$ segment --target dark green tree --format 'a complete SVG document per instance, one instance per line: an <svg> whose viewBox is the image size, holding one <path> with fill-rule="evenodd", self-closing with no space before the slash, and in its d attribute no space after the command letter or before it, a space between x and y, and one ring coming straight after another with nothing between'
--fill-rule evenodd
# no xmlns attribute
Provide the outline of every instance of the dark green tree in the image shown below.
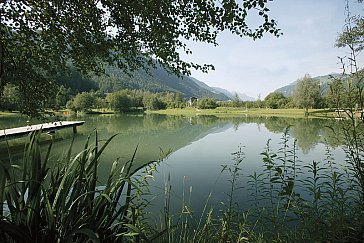
<svg viewBox="0 0 364 243"><path fill-rule="evenodd" d="M303 78L299 79L298 79L296 88L294 94L294 100L297 106L305 109L306 114L308 114L308 109L311 108L315 108L319 105L321 96L320 91L320 86L318 81L310 77L310 75L306 74Z"/></svg>
<svg viewBox="0 0 364 243"><path fill-rule="evenodd" d="M167 105L158 98L158 94L146 93L143 98L143 104L146 109L150 110L154 110L165 109Z"/></svg>
<svg viewBox="0 0 364 243"><path fill-rule="evenodd" d="M327 95L330 107L333 107L337 109L345 108L345 91L343 83L344 82L340 79L334 79L331 83L329 87L329 91Z"/></svg>
<svg viewBox="0 0 364 243"><path fill-rule="evenodd" d="M241 106L241 100L238 94L236 93L235 92L234 98L232 102L232 106L234 107L238 107Z"/></svg>
<svg viewBox="0 0 364 243"><path fill-rule="evenodd" d="M71 108L76 111L90 111L94 106L96 102L96 96L91 92L83 92L78 94L73 98L72 103L73 104L69 104L70 108Z"/></svg>
<svg viewBox="0 0 364 243"><path fill-rule="evenodd" d="M165 103L167 108L178 108L182 107L182 101L183 103L182 97L180 93L168 92L163 92L165 93L161 93L158 95L160 100L164 103Z"/></svg>
<svg viewBox="0 0 364 243"><path fill-rule="evenodd" d="M0 97L0 109L5 110L13 111L16 110L20 110L21 108L22 103L21 100L21 96L15 86L11 84L8 84L4 87L3 96Z"/></svg>
<svg viewBox="0 0 364 243"><path fill-rule="evenodd" d="M47 105L50 108L56 109L57 110L65 107L67 103L71 98L71 88L66 88L66 87L62 85L58 87L58 90L55 95L53 99L49 99L49 101Z"/></svg>
<svg viewBox="0 0 364 243"><path fill-rule="evenodd" d="M4 0L0 4L0 92L8 82L16 85L28 106L22 111L33 116L42 106L43 102L57 91L52 89L55 82L55 77L72 66L86 73L90 71L102 72L104 63L116 65L124 71L131 71L145 66L145 64L154 65L158 63L169 70L177 73L190 74L190 67L207 72L212 66L208 64L199 64L183 61L180 57L181 51L187 54L192 53L187 45L188 41L206 42L217 46L216 37L223 31L228 31L240 37L246 36L255 39L260 38L267 32L276 36L280 36L280 31L276 26L276 22L268 16L267 0L249 0L239 3L234 0L225 0L221 2L210 0L160 1L148 0L141 1L127 0L123 1L107 0L91 0L87 1L71 0L60 1L56 0L42 1ZM246 19L252 15L256 15L260 20L260 24L253 27L248 26Z"/></svg>
<svg viewBox="0 0 364 243"><path fill-rule="evenodd" d="M112 109L119 112L126 112L130 110L132 106L132 100L130 96L128 95L126 90L120 90L122 91L115 92L107 96L107 99Z"/></svg>
<svg viewBox="0 0 364 243"><path fill-rule="evenodd" d="M272 109L283 108L284 108L288 101L287 99L282 93L278 92L273 92L269 94L264 100L266 106Z"/></svg>
<svg viewBox="0 0 364 243"><path fill-rule="evenodd" d="M216 101L217 100L215 100L211 98L200 98L202 99L198 99L197 104L197 108L204 109L216 109L214 108L218 107L218 105Z"/></svg>

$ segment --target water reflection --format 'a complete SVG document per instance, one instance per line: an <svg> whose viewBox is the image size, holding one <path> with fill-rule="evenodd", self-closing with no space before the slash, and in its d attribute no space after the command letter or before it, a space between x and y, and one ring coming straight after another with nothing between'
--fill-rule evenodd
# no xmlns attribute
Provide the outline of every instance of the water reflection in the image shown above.
<svg viewBox="0 0 364 243"><path fill-rule="evenodd" d="M248 182L247 178L256 171L260 174L263 170L263 159L261 154L265 149L267 140L271 140L272 151L278 151L282 146L282 134L289 126L289 149L293 149L293 139L297 140L298 149L296 154L302 168L313 161L324 161L326 157L326 146L321 142L325 142L333 148L337 148L340 143L328 127L336 129L343 122L326 119L302 119L271 117L249 117L221 118L213 116L199 116L193 117L158 115L108 115L100 116L67 117L71 120L86 120L85 124L78 129L78 133L74 138L73 151L78 152L82 150L86 139L91 133L91 141L95 140L95 133L91 132L96 129L100 140L105 140L117 133L119 134L108 146L101 158L99 169L99 178L101 185L108 176L113 161L117 158L122 162L127 161L131 158L136 147L139 146L136 158L135 167L139 167L159 158L161 150L167 151L171 149L173 153L157 167L158 172L151 183L151 193L153 199L151 211L157 212L157 218L164 202L164 186L168 177L172 186L174 199L178 202L171 204L176 208L171 210L176 212L180 210L182 190L188 190L192 185L193 191L191 203L196 211L201 211L210 193L214 192L210 200L212 205L218 205L226 199L226 194L229 190L229 175L221 173L222 165L232 164L232 153L236 152L241 143L246 157L243 164L241 184L243 189L238 193L237 197L245 206L249 206L247 186ZM73 138L72 130L56 132L52 158L55 162L69 146ZM25 119L13 118L18 120L0 120L1 128L10 124L25 125ZM8 157L6 143L0 141L0 162ZM333 156L339 162L345 162L342 150L339 148L332 151ZM23 140L19 139L9 141L10 147L20 147L19 152L21 158ZM43 140L44 146L50 141L46 134ZM304 177L305 171L301 170L300 175Z"/></svg>
<svg viewBox="0 0 364 243"><path fill-rule="evenodd" d="M247 116L243 117L221 118L213 116L201 116L191 117L159 115L140 115L113 115L97 116L67 117L68 120L85 120L86 122L83 126L79 127L75 142L75 150L82 148L85 139L92 131L96 129L101 139L106 139L114 134L119 134L111 144L108 149L104 157L108 159L119 157L123 159L129 159L135 147L139 145L141 151L138 155L138 159L142 164L148 160L153 160L158 159L160 149L177 151L179 149L211 133L227 129L227 126L232 126L236 132L240 127L247 124L257 124L258 132L262 126L272 133L281 133L288 127L290 127L289 133L293 138L297 139L297 144L304 153L307 153L314 148L317 143L326 141L330 146L335 147L339 146L337 140L332 133L327 127L331 127L335 128L338 124L336 120L323 119L301 118L303 119L278 117L253 117ZM62 151L66 148L73 136L74 135L69 131L56 132L55 138L57 143L56 150ZM13 116L0 119L0 128L5 128L18 126L22 126L26 124L26 118L18 116ZM23 144L24 140L19 139L10 141L10 145ZM4 142L0 142L0 148L4 148ZM1 156L5 156L2 152Z"/></svg>

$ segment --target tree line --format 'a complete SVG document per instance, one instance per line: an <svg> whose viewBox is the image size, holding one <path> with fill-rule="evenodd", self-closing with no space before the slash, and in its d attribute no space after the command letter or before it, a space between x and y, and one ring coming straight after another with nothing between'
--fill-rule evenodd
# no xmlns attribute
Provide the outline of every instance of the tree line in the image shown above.
<svg viewBox="0 0 364 243"><path fill-rule="evenodd" d="M291 97L287 97L279 92L273 92L266 96L264 100L250 101L241 101L237 94L233 100L227 101L218 101L214 99L206 97L200 97L191 103L178 92L153 92L135 89L122 89L118 91L110 93L105 93L100 90L94 91L94 90L79 92L73 90L62 85L58 86L57 92L40 105L50 109L57 110L66 108L75 111L80 111L89 112L95 109L99 109L108 110L116 112L127 112L141 110L156 110L176 108L183 108L189 106L201 109L214 109L219 106L222 107L233 107L249 109L254 108L284 109L285 108L303 108L307 113L309 108L341 108L350 107L350 95L356 95L351 92L346 92L350 77L346 77L345 80L334 78L331 83L327 94L322 94L319 81L312 78L307 74L302 78L298 79L295 91ZM22 110L23 102L21 95L14 85L9 84L5 86L3 95L0 99L0 110Z"/></svg>
<svg viewBox="0 0 364 243"><path fill-rule="evenodd" d="M358 72L354 75L349 75L339 78L333 77L326 93L323 92L320 82L307 74L303 77L298 79L295 90L292 96L287 97L280 92L273 92L267 95L264 100L250 101L241 101L237 95L231 102L223 102L219 104L222 106L253 108L267 108L271 109L298 108L303 108L307 114L309 108L314 108L318 109L323 108L327 108L344 109L352 107L352 97L360 95L356 92L363 89L361 81L364 77L361 72ZM361 99L357 101L357 106L361 108Z"/></svg>

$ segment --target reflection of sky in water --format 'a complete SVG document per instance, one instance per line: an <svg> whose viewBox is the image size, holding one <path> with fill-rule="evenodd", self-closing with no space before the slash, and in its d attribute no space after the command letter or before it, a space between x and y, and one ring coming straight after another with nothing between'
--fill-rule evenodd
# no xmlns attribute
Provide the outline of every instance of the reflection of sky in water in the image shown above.
<svg viewBox="0 0 364 243"><path fill-rule="evenodd" d="M138 167L148 161L158 159L161 147L165 152L171 149L175 152L157 168L160 173L155 173L155 182L151 182L153 195L157 196L153 201L155 211L161 210L163 204L164 192L160 188L164 187L165 178L170 174L174 200L181 201L183 182L183 178L186 177L185 190L187 199L190 185L192 188L192 194L191 201L198 212L207 200L208 194L212 192L211 204L218 205L222 201L226 201L226 194L229 189L228 179L232 179L227 172L221 173L222 165L232 165L233 161L232 153L237 152L240 144L246 157L242 164L241 178L238 185L244 187L235 195L242 206L247 206L247 176L256 171L260 173L263 169L263 158L261 154L265 149L267 141L271 139L271 149L275 152L282 147L282 132L286 126L292 125L289 132L291 138L288 143L291 149L293 145L293 137L297 139L298 150L297 152L301 165L325 160L325 145L319 142L326 138L330 144L335 144L334 140L327 136L329 131L324 126L334 126L338 124L331 120L253 117L232 118L198 117L191 118L178 116L140 115L122 115L118 116L86 116L75 120L86 120L86 124L80 127L74 143L73 151L78 152L82 150L87 136L96 128L100 139L104 140L116 133L120 133L109 145L102 156L99 172L100 181L104 181L110 171L111 165L116 158L121 158L122 163L130 159L136 146L139 144L136 161ZM57 159L70 145L72 134L70 130L55 134L60 138L55 142L53 158ZM7 127L11 124L23 125L21 118L0 120L0 127ZM344 160L342 149L338 148L332 152L337 160ZM177 203L174 206L179 208L181 204ZM91 140L93 144L95 136L93 135ZM15 140L10 143L19 144Z"/></svg>
<svg viewBox="0 0 364 243"><path fill-rule="evenodd" d="M227 171L220 173L222 169L222 165L232 165L234 161L232 153L237 152L240 144L245 155L245 159L241 165L242 169L240 173L242 175L238 181L238 185L243 187L235 195L239 202L240 206L244 207L249 206L247 187L247 176L251 175L255 171L259 174L263 169L263 155L260 154L265 150L267 141L271 139L270 145L273 152L277 152L278 149L282 147L282 133L271 133L264 125L255 123L242 123L237 127L229 123L221 131L210 134L173 153L170 157L159 166L158 173L155 174L155 181L151 184L162 189L166 179L170 174L173 194L172 198L176 199L175 210L178 211L181 205L182 196L183 178L186 177L185 192L188 196L190 186L192 186L192 191L191 202L194 209L198 211L202 210L210 192L213 192L210 201L212 205L219 207L220 202L227 200L225 194L229 192L230 186L227 180L231 179L230 175ZM326 157L325 153L326 147L323 143L309 145L313 148L304 152L299 148L297 152L298 159L297 164L302 167L300 178L302 179L307 171L303 166L314 161L323 161ZM154 189L153 193L160 196L153 200L153 210L156 211L160 210L163 203L163 191L158 189ZM344 152L339 148L332 151L338 162L344 160ZM291 137L288 143L289 147L293 148L294 139Z"/></svg>

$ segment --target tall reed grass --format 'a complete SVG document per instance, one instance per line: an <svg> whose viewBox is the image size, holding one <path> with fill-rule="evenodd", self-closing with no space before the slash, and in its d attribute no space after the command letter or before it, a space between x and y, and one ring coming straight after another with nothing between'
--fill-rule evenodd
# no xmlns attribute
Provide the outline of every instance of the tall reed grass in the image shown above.
<svg viewBox="0 0 364 243"><path fill-rule="evenodd" d="M144 178L134 178L135 171L132 166L136 151L130 161L124 164L117 160L113 163L108 179L104 185L99 186L97 174L100 157L106 147L110 143L114 136L107 140L101 146L96 132L96 140L92 145L89 137L82 151L72 157L72 144L60 163L53 169L49 168L52 143L44 155L40 152L39 135L35 133L31 135L24 153L24 158L20 165L12 164L10 159L5 165L3 161L0 166L1 179L0 183L0 242L101 242L150 241L149 237L153 237L143 221L144 214L142 213L146 203L140 196L146 192L147 185ZM151 165L144 175L148 177L153 169Z"/></svg>

